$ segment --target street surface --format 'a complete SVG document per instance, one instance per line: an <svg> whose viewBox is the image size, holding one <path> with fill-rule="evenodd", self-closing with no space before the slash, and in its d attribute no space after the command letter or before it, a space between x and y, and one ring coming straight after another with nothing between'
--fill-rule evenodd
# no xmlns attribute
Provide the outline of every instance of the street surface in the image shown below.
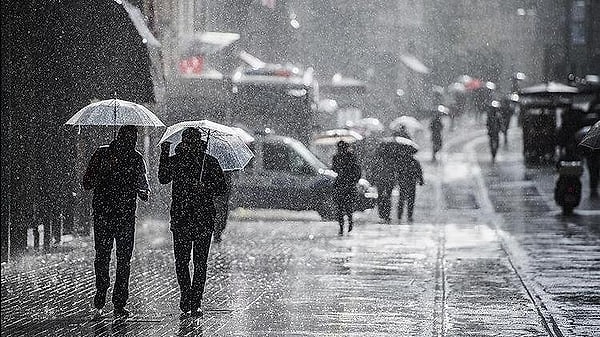
<svg viewBox="0 0 600 337"><path fill-rule="evenodd" d="M146 220L139 224L132 266L129 309L134 315L125 321L113 321L110 301L103 320L91 321L92 298L94 294L93 245L91 238L77 238L58 247L51 253L34 253L2 265L1 306L3 336L600 336L600 200L588 200L587 172L583 177L584 191L582 203L571 217L563 217L551 197L555 177L552 168L525 168L520 152L520 129L512 127L507 147L501 145L496 164L491 163L484 124L464 121L453 131L446 130L443 152L437 162L432 162L428 135L416 140L424 149L417 155L423 164L426 185L418 188L414 223L395 219L389 225L380 222L374 210L356 213L357 223L353 232L338 236L337 222L320 222L317 213L239 209L232 213L221 244L212 244L202 319L180 319L178 310L179 292L175 276L171 240L167 221Z"/></svg>

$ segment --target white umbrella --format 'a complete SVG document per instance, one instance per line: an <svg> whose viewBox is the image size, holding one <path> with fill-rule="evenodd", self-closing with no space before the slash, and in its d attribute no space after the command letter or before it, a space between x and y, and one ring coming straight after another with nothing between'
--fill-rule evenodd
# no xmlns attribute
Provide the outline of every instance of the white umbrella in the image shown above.
<svg viewBox="0 0 600 337"><path fill-rule="evenodd" d="M154 127L160 127L165 126L156 115L144 106L128 101L116 99L110 99L92 103L82 108L65 123L68 125L122 125L130 125Z"/></svg>
<svg viewBox="0 0 600 337"><path fill-rule="evenodd" d="M222 170L227 171L239 170L244 168L254 156L244 140L234 128L221 124L207 120L202 120L198 121L185 121L169 126L163 135L158 145L167 142L171 143L170 148L172 154L175 148L181 141L182 132L188 128L193 128L197 129L204 135L206 135L207 145L206 153L218 160Z"/></svg>
<svg viewBox="0 0 600 337"><path fill-rule="evenodd" d="M406 54L400 56L400 60L409 68L414 71L419 73L426 74L430 73L431 71L428 67L423 64L420 60L415 57L411 55Z"/></svg>
<svg viewBox="0 0 600 337"><path fill-rule="evenodd" d="M411 130L420 130L424 129L424 127L422 123L418 121L415 117L409 116L404 115L397 118L390 122L389 127L392 130L400 130L403 125L406 129Z"/></svg>

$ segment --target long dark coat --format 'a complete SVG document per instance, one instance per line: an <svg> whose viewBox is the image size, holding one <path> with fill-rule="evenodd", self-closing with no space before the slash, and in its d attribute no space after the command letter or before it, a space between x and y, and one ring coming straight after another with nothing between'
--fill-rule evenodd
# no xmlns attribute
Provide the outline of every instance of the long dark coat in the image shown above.
<svg viewBox="0 0 600 337"><path fill-rule="evenodd" d="M142 155L132 147L122 145L119 140L115 140L109 145L100 146L91 158L83 178L83 186L85 190L94 189L92 207L95 215L118 216L134 216L136 209L136 197L141 190L148 191L148 183L146 175L146 167Z"/></svg>
<svg viewBox="0 0 600 337"><path fill-rule="evenodd" d="M217 160L210 155L206 155L204 161L204 169L202 170L203 153L197 149L192 149L188 144L180 143L175 150L175 155L170 156L168 150L161 152L158 175L160 184L167 184L172 182L172 200L170 213L171 217L171 230L188 229L193 233L198 230L202 232L211 232L214 228L214 220L215 212L214 199L215 195L224 195L227 191L227 186L223 172Z"/></svg>

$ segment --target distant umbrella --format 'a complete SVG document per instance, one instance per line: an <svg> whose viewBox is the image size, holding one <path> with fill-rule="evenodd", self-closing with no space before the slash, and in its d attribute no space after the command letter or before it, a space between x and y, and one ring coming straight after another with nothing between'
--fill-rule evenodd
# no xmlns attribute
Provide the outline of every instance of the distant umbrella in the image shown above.
<svg viewBox="0 0 600 337"><path fill-rule="evenodd" d="M388 137L382 138L379 147L379 149L384 151L392 156L395 155L408 154L412 155L417 153L419 150L419 146L413 141L409 139L404 137L397 137Z"/></svg>
<svg viewBox="0 0 600 337"><path fill-rule="evenodd" d="M424 129L424 127L421 122L418 121L415 117L409 116L400 116L392 121L389 125L390 129L395 131L399 130L403 125L406 129L411 130L420 130Z"/></svg>
<svg viewBox="0 0 600 337"><path fill-rule="evenodd" d="M411 55L406 54L400 56L400 60L410 69L416 72L423 74L428 74L432 71L418 59L415 57Z"/></svg>
<svg viewBox="0 0 600 337"><path fill-rule="evenodd" d="M346 124L347 127L356 131L362 134L362 135L374 133L383 132L385 128L379 119L371 117L363 118L356 121L348 121Z"/></svg>

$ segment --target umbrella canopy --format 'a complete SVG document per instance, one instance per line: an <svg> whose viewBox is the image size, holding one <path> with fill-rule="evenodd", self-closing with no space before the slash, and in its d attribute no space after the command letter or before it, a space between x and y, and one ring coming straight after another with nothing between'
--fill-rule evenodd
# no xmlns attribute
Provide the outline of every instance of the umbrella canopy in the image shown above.
<svg viewBox="0 0 600 337"><path fill-rule="evenodd" d="M208 143L206 153L218 160L222 170L227 171L239 170L244 168L254 156L254 155L237 131L231 127L207 120L202 120L198 121L185 121L169 126L163 135L158 145L167 142L171 143L170 148L172 154L176 146L181 142L182 132L188 128L193 128L197 129L205 136Z"/></svg>
<svg viewBox="0 0 600 337"><path fill-rule="evenodd" d="M556 82L550 81L551 82L543 83L524 88L520 91L520 95L527 96L541 96L564 95L572 95L578 93L578 89L574 87Z"/></svg>
<svg viewBox="0 0 600 337"><path fill-rule="evenodd" d="M252 135L245 130L239 127L231 127L243 141L247 144L252 143L255 139Z"/></svg>
<svg viewBox="0 0 600 337"><path fill-rule="evenodd" d="M406 153L411 155L417 153L420 147L413 141L407 138L403 137L395 136L397 137L387 137L383 138L380 144L380 148L385 149L390 155Z"/></svg>
<svg viewBox="0 0 600 337"><path fill-rule="evenodd" d="M371 117L364 118L354 121L350 121L346 122L346 126L351 129L356 131L362 135L366 135L373 133L383 132L385 128L379 119Z"/></svg>
<svg viewBox="0 0 600 337"><path fill-rule="evenodd" d="M411 55L406 54L400 56L400 60L409 68L414 71L419 73L426 74L430 73L431 71L428 67L423 64L420 60L415 57Z"/></svg>
<svg viewBox="0 0 600 337"><path fill-rule="evenodd" d="M389 124L389 128L392 130L399 130L403 125L406 129L413 130L420 130L424 129L424 127L421 122L418 121L415 117L403 115L395 119Z"/></svg>
<svg viewBox="0 0 600 337"><path fill-rule="evenodd" d="M583 138L579 144L579 146L583 147L588 148L595 151L600 150L600 121L598 121L592 126Z"/></svg>
<svg viewBox="0 0 600 337"><path fill-rule="evenodd" d="M314 137L313 144L324 145L331 145L336 144L340 141L344 141L348 143L353 143L363 139L362 135L355 131L346 129L331 129L319 134Z"/></svg>
<svg viewBox="0 0 600 337"><path fill-rule="evenodd" d="M64 124L71 125L130 125L154 127L161 127L165 126L156 115L144 106L128 101L117 99L110 99L92 103L82 108Z"/></svg>

